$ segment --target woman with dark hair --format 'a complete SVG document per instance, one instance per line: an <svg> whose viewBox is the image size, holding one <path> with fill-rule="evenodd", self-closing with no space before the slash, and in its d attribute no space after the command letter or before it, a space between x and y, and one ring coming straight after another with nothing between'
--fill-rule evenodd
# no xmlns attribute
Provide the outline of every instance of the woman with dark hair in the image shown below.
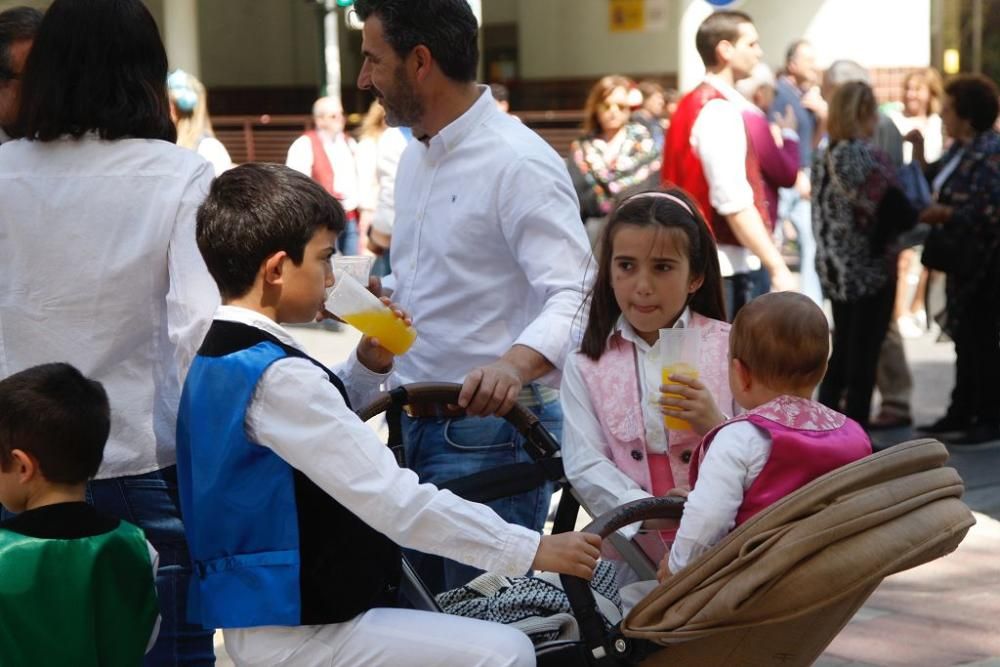
<svg viewBox="0 0 1000 667"><path fill-rule="evenodd" d="M580 201L581 213L593 246L617 195L627 188L658 178L662 154L649 131L642 123L631 121L634 83L627 77L616 75L602 77L591 89L584 107L583 135L571 144L568 167Z"/></svg>
<svg viewBox="0 0 1000 667"><path fill-rule="evenodd" d="M871 401L881 345L889 326L895 294L897 250L894 245L896 237L914 224L916 215L896 181L895 170L886 155L871 143L878 122L877 105L873 91L866 82L853 81L839 86L831 99L828 118L829 146L824 152L815 154L812 171L813 200L812 215L817 244L817 268L824 294L831 299L834 327L831 356L826 374L819 388L818 401L843 413L865 427L869 425Z"/></svg>
<svg viewBox="0 0 1000 667"><path fill-rule="evenodd" d="M936 202L922 212L920 220L941 228L931 232L954 242L956 260L951 267L930 267L945 269L947 302L942 326L955 342L956 378L950 404L944 417L919 430L940 436L951 444L973 444L1000 439L1000 316L1000 205L1000 136L994 128L1000 107L996 85L981 75L956 77L946 85L941 114L946 133L954 140L951 147L939 160L927 166L926 171ZM933 263L934 238L929 238L925 247L925 263ZM923 163L923 146L919 140L914 143L915 157Z"/></svg>
<svg viewBox="0 0 1000 667"><path fill-rule="evenodd" d="M212 632L184 624L189 560L178 505L174 432L181 382L217 304L217 293L195 244L195 212L207 193L212 177L212 167L194 152L175 145L166 89L167 58L154 20L140 0L55 0L47 11L24 70L20 113L14 128L17 139L0 147L0 278L5 287L0 298L0 377L46 361L68 361L105 386L111 403L111 429L100 470L88 486L87 499L101 510L139 525L159 554L158 591L162 622L158 641L147 656L147 665L213 664Z"/></svg>

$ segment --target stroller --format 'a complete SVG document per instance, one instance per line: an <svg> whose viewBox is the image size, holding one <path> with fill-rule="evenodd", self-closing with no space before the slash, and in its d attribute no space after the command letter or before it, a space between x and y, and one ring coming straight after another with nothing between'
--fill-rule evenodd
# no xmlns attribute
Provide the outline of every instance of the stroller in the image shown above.
<svg viewBox="0 0 1000 667"><path fill-rule="evenodd" d="M753 517L685 569L648 593L617 626L607 632L587 581L564 575L560 578L580 629L581 639L553 641L536 646L538 666L648 667L805 666L814 662L885 577L948 554L957 547L975 521L960 498L965 488L955 469L944 467L948 451L938 441L923 439L897 445L822 476ZM581 504L563 474L557 443L531 412L517 405L505 418L522 434L533 462L513 464L439 485L470 500L484 502L529 490L547 481L556 482L563 491L553 525L553 533L573 530ZM655 568L637 547L615 532L628 524L655 518L680 519L683 499L664 497L634 501L594 519L584 530L608 538L632 568L645 578L654 578ZM358 413L363 420L413 404L456 403L460 384L416 383L385 392ZM417 608L437 611L441 608L404 561L403 595ZM402 444L392 431L389 444L403 464Z"/></svg>

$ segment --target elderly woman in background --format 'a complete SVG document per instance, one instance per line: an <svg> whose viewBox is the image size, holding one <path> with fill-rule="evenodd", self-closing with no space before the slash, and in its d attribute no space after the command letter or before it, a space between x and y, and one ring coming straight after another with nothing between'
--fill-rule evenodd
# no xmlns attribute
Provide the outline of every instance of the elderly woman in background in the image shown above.
<svg viewBox="0 0 1000 667"><path fill-rule="evenodd" d="M610 75L602 78L591 89L584 108L583 135L572 143L568 165L581 205L581 214L593 245L617 195L627 188L648 181L658 183L661 155L649 130L643 124L630 121L632 109L630 93L634 86L631 80L622 76Z"/></svg>
<svg viewBox="0 0 1000 667"><path fill-rule="evenodd" d="M863 426L867 426L880 348L889 325L895 296L897 251L893 247L894 238L915 224L916 213L895 181L895 170L887 156L870 143L878 122L876 99L870 85L855 80L838 87L831 100L828 118L829 147L813 157L813 223L817 241L817 267L824 292L832 301L834 328L832 352L827 373L819 389L819 401L848 415Z"/></svg>
<svg viewBox="0 0 1000 667"><path fill-rule="evenodd" d="M993 82L982 76L956 77L947 84L941 114L946 133L953 139L952 147L937 161L928 165L926 170L936 201L920 215L920 220L941 227L934 232L954 241L956 261L947 270L947 299L943 327L955 341L956 378L950 404L944 417L919 430L940 436L952 444L973 444L1000 439L1000 252L1000 137L994 128L998 113L998 90ZM916 159L924 161L923 144L918 140L913 143ZM934 238L929 238L925 250L925 261L931 253Z"/></svg>
<svg viewBox="0 0 1000 667"><path fill-rule="evenodd" d="M208 112L207 92L203 84L196 77L178 68L167 77L171 116L177 126L177 144L181 146L195 151L211 163L216 176L233 167L232 160L225 146L216 138Z"/></svg>

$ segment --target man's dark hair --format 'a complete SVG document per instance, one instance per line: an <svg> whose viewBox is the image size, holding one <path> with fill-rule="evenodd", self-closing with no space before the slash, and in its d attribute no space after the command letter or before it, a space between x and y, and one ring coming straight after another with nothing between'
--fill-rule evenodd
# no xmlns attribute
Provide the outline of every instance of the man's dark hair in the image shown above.
<svg viewBox="0 0 1000 667"><path fill-rule="evenodd" d="M0 467L7 468L12 460L11 451L17 448L36 458L42 476L51 483L79 484L93 477L98 471L110 429L110 410L107 394L99 382L88 379L68 363L50 363L29 368L0 381Z"/></svg>
<svg viewBox="0 0 1000 667"><path fill-rule="evenodd" d="M34 39L42 22L43 14L38 10L31 7L22 6L0 12L0 80L8 80L16 77L19 73L13 71L10 55L10 46L16 42Z"/></svg>
<svg viewBox="0 0 1000 667"><path fill-rule="evenodd" d="M950 80L944 87L944 93L952 99L954 112L959 118L969 121L976 133L981 133L993 127L998 115L998 89L995 83L984 75L960 75Z"/></svg>
<svg viewBox="0 0 1000 667"><path fill-rule="evenodd" d="M464 83L475 80L478 60L478 24L467 0L357 0L353 8L362 22L373 15L380 20L386 40L399 57L405 57L417 46L422 44L427 47L445 75L451 80Z"/></svg>
<svg viewBox="0 0 1000 667"><path fill-rule="evenodd" d="M253 286L262 263L272 254L284 250L297 266L303 261L305 247L318 229L328 229L340 234L345 225L345 214L339 202L311 178L282 165L262 163L248 163L225 172L214 180L207 198L197 212L197 244L209 271L217 284L223 298L230 299L245 295Z"/></svg>
<svg viewBox="0 0 1000 667"><path fill-rule="evenodd" d="M739 25L746 23L754 23L748 14L738 11L717 11L708 16L700 25L696 34L696 48L705 66L712 67L718 65L716 51L718 44L723 41L736 42L739 37Z"/></svg>
<svg viewBox="0 0 1000 667"><path fill-rule="evenodd" d="M786 51L785 58L785 64L786 66L796 59L799 49L803 46L809 44L809 41L803 38L800 38L790 43Z"/></svg>
<svg viewBox="0 0 1000 667"><path fill-rule="evenodd" d="M50 141L67 134L78 138L93 130L103 139L139 138L175 141L176 131L170 117L166 86L167 58L155 21L141 0L55 0L45 14L26 64L21 90L21 105L13 134L43 141Z"/></svg>

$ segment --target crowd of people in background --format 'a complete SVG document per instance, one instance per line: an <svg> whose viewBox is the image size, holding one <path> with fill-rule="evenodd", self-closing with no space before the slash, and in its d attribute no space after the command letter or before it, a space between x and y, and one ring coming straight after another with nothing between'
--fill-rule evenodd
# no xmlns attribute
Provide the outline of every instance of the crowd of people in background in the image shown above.
<svg viewBox="0 0 1000 667"><path fill-rule="evenodd" d="M677 532L650 524L645 547L665 580L770 503L834 468L871 453L868 431L909 425L912 382L902 342L935 326L956 344L956 382L947 412L920 430L960 447L1000 439L1000 106L996 84L980 74L942 79L931 67L908 74L896 101L880 104L866 68L845 59L821 69L809 41L792 40L777 74L766 65L753 18L739 11L715 11L698 28L696 46L707 73L695 89L681 93L615 73L599 78L587 95L579 134L563 159L514 114L507 88L477 84L477 23L465 0L436 0L447 19L413 9L412 0L357 0L365 56L357 87L375 98L353 133L337 96L316 99L310 127L288 147L286 165L235 165L211 127L206 86L183 69L170 72L156 23L140 0L54 0L45 14L24 7L0 13L0 281L5 285L0 343L0 539L53 535L98 545L73 557L81 562L109 551L142 595L126 601L106 564L98 573L111 619L128 619L131 642L119 649L150 664L211 664L213 628L226 626L229 649L241 662L297 660L446 664L534 664L529 641L495 624L379 607L380 596L396 593L402 545L425 581L436 591L459 587L488 568L514 575L535 567L589 577L596 567L599 539L575 533L542 537L552 484L483 507L433 488L444 481L531 459L505 415L519 403L563 444L567 477L596 512L645 495L693 495ZM403 321L418 320L420 336L398 359L366 335L338 373L310 358L281 325L323 318L335 253L376 255L372 290ZM430 381L459 383L458 402L408 408L400 418L406 471L350 409L380 388ZM701 377L659 373L659 332L687 328L701 335ZM316 520L335 514L361 545L349 561ZM65 438L53 444L32 430L32 410L45 403ZM28 662L44 664L49 647L0 635ZM346 564L366 575L338 589L325 574ZM769 458L777 438L810 464ZM252 500L256 479L288 516ZM115 644L123 624L102 624L97 643ZM84 453L60 452L75 431L86 432ZM841 455L816 464L821 441ZM663 417L687 420L687 428L664 428ZM214 503L232 510L220 530ZM76 608L86 609L88 591L74 589ZM30 560L45 550L40 539L26 547Z"/></svg>

